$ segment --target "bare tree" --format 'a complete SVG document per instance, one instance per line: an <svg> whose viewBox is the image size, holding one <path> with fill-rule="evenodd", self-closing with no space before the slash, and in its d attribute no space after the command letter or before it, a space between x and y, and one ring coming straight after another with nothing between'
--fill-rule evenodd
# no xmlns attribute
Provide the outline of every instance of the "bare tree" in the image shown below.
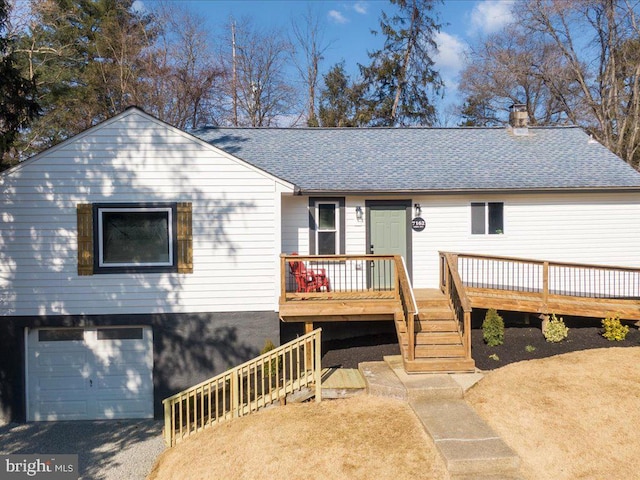
<svg viewBox="0 0 640 480"><path fill-rule="evenodd" d="M500 32L489 36L478 46L472 50L469 62L462 73L459 89L466 98L462 113L474 125L498 125L507 122L509 105L515 103L525 103L532 124L552 124L565 123L567 119L563 103L556 95L556 91L570 92L576 88L562 55L554 44L541 38L533 38L518 25L514 24L509 26ZM549 83L550 79L554 80L554 86Z"/></svg>
<svg viewBox="0 0 640 480"><path fill-rule="evenodd" d="M531 32L549 39L556 45L579 88L569 94L557 86L554 78L549 76L548 81L559 99L564 102L565 112L572 121L586 126L598 140L637 169L640 165L640 34L638 23L640 7L637 3L626 0L587 0L580 2L570 2L566 0L537 0L527 3L521 14L522 20ZM583 38L588 38L589 42L585 43Z"/></svg>
<svg viewBox="0 0 640 480"><path fill-rule="evenodd" d="M155 13L164 27L151 55L147 57L149 71L150 87L141 103L151 109L157 116L179 128L195 128L201 125L216 123L216 108L214 98L214 90L224 78L224 69L216 60L210 46L213 42L205 18L188 10L176 8L175 4L162 4Z"/></svg>
<svg viewBox="0 0 640 480"><path fill-rule="evenodd" d="M566 0L533 0L528 2L518 3L517 18L518 31L511 30L490 38L478 51L478 55L463 74L462 88L468 96L464 109L473 123L478 118L482 121L495 121L495 118L481 118L483 114L495 114L502 120L497 103L504 100L526 102L530 114L537 123L546 124L567 121L584 127L599 141L636 168L640 168L640 33L639 24L640 4L634 0L585 0L578 2Z"/></svg>
<svg viewBox="0 0 640 480"><path fill-rule="evenodd" d="M297 92L285 74L292 49L292 45L279 30L262 30L255 28L249 20L245 19L235 26L235 44L236 54L234 58L231 51L232 43L229 38L222 52L223 64L226 72L235 72L235 82L226 81L224 88L226 99L221 101L227 105L226 123L232 123L229 112L235 95L238 111L238 124L252 127L277 125L290 116L297 99Z"/></svg>
<svg viewBox="0 0 640 480"><path fill-rule="evenodd" d="M297 48L298 52L294 52L294 63L306 88L306 117L308 126L319 126L316 110L318 82L319 78L319 67L320 63L323 59L323 55L330 45L330 43L324 43L324 33L320 26L318 15L309 8L306 12L298 21L292 21L292 34L293 38L292 42ZM300 54L301 59L295 55L296 53Z"/></svg>

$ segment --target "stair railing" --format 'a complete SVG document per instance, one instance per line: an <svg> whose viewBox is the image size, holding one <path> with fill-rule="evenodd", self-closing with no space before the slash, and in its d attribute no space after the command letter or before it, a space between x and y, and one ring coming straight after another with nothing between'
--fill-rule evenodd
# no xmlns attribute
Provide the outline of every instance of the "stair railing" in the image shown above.
<svg viewBox="0 0 640 480"><path fill-rule="evenodd" d="M395 255L395 261L398 283L398 289L402 306L407 329L407 340L408 350L407 354L408 360L415 360L415 318L419 312L413 289L411 283L408 273L406 262L403 256Z"/></svg>
<svg viewBox="0 0 640 480"><path fill-rule="evenodd" d="M442 291L448 298L460 331L461 336L465 351L465 357L471 360L471 304L467 296L466 291L458 270L458 259L457 255L450 253L440 252L440 286Z"/></svg>
<svg viewBox="0 0 640 480"><path fill-rule="evenodd" d="M164 436L166 445L170 447L186 437L223 421L247 415L276 402L284 400L289 395L307 388L314 387L315 402L321 402L321 329L316 329L256 358L187 389L163 400L164 412Z"/></svg>

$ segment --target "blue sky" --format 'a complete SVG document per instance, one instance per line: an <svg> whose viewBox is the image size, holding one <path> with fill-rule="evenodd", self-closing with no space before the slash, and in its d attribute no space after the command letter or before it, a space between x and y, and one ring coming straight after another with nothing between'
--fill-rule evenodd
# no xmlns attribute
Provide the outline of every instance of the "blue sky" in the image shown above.
<svg viewBox="0 0 640 480"><path fill-rule="evenodd" d="M392 7L389 0L183 0L171 3L181 4L205 17L213 33L227 28L231 17L239 19L245 16L252 18L255 24L269 28L278 27L286 30L290 29L291 19L302 16L310 6L319 16L323 23L325 42L331 42L321 69L325 72L336 63L345 60L345 65L349 72L355 73L357 63L368 63L367 52L381 45L381 38L370 33L372 29L377 29L381 10L391 13ZM436 65L446 84L444 105L459 100L456 90L459 72L463 65L466 52L485 35L496 31L513 19L511 12L515 0L445 0L444 4L436 6L443 28L436 39L440 51L435 55ZM142 0L150 3L155 0Z"/></svg>

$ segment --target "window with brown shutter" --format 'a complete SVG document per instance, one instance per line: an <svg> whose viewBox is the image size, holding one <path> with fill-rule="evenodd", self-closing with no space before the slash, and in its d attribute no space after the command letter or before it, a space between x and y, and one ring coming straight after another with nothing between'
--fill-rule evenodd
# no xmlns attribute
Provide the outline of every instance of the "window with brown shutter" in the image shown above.
<svg viewBox="0 0 640 480"><path fill-rule="evenodd" d="M77 225L78 247L78 275L84 276L93 274L93 268L94 264L93 255L93 209L91 204L77 204Z"/></svg>
<svg viewBox="0 0 640 480"><path fill-rule="evenodd" d="M111 204L78 204L78 275L86 275L110 273L153 272L193 273L192 230L192 203Z"/></svg>
<svg viewBox="0 0 640 480"><path fill-rule="evenodd" d="M178 203L177 208L177 268L178 273L193 273L193 250L192 227L192 203Z"/></svg>

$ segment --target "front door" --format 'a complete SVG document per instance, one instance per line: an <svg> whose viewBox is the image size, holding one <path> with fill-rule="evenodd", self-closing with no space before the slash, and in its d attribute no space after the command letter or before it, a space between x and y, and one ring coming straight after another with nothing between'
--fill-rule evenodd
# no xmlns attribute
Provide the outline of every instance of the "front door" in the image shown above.
<svg viewBox="0 0 640 480"><path fill-rule="evenodd" d="M409 270L411 264L410 257L411 249L409 241L408 229L411 201L369 201L366 206L369 214L368 243L368 253L390 255L403 255ZM372 262L370 285L375 289L392 289L395 281L393 274L393 265L385 262Z"/></svg>

